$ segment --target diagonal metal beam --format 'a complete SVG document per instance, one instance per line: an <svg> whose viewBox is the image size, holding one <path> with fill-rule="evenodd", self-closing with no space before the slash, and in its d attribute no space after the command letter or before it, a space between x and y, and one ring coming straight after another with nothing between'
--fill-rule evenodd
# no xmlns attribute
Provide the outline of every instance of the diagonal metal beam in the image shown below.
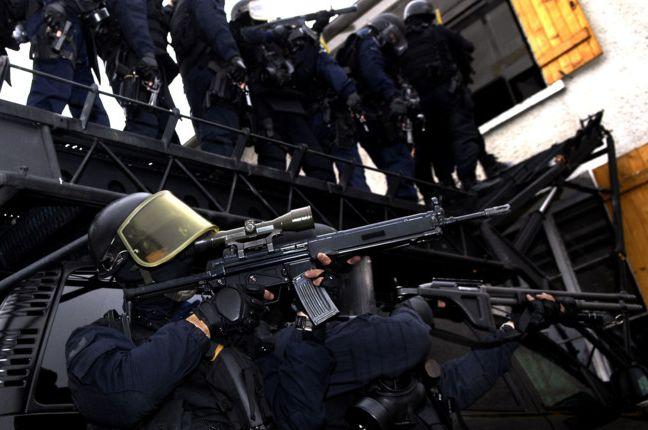
<svg viewBox="0 0 648 430"><path fill-rule="evenodd" d="M84 158L71 179L70 183L74 184L78 182L92 156L93 155L98 143L98 139L95 138L92 145L86 154Z"/></svg>
<svg viewBox="0 0 648 430"><path fill-rule="evenodd" d="M238 175L240 178L246 185L250 190L268 210L276 217L279 215L275 210L259 192L243 175Z"/></svg>
<svg viewBox="0 0 648 430"><path fill-rule="evenodd" d="M198 188L209 201L221 212L225 212L223 207L215 198L198 180L184 165L180 160L174 158L174 161L183 171Z"/></svg>
<svg viewBox="0 0 648 430"><path fill-rule="evenodd" d="M113 152L113 151L109 149L107 145L100 141L97 142L101 147L110 157L118 166L141 191L150 192L150 191L135 175Z"/></svg>

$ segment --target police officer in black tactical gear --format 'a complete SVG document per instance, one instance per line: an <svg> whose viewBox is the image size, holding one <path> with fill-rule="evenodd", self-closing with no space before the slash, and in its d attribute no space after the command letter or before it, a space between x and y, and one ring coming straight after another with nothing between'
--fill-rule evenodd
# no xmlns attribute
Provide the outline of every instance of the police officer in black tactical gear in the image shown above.
<svg viewBox="0 0 648 430"><path fill-rule="evenodd" d="M414 161L406 144L405 137L400 127L401 119L408 114L408 105L402 94L396 60L407 48L402 20L393 14L386 13L377 17L366 26L350 36L339 50L336 58L340 64L350 69L351 75L358 84L363 103L363 108L367 121L367 129L360 137L360 143L370 156L378 168L398 173L410 177L414 177ZM416 189L411 183L400 182L392 177L388 177L388 188L397 197L414 201L418 200Z"/></svg>
<svg viewBox="0 0 648 430"><path fill-rule="evenodd" d="M242 88L246 81L248 72L237 45L230 31L224 10L224 0L176 0L174 4L171 25L172 44L178 58L185 91L193 116L228 127L238 129L240 124L239 113L245 100ZM199 122L193 123L203 151L231 157L236 140L237 134L225 128Z"/></svg>
<svg viewBox="0 0 648 430"><path fill-rule="evenodd" d="M147 28L145 7L141 6L142 0L45 0L41 3L31 2L25 29L32 43L31 55L34 60L34 69L88 86L94 84L91 69L99 76L95 46L95 35L112 17L118 22L121 33L129 45L141 59L153 53ZM34 76L27 105L61 113L67 104L73 116L79 118L87 95L87 90L41 76ZM109 120L101 101L97 97L89 120L109 127Z"/></svg>
<svg viewBox="0 0 648 430"><path fill-rule="evenodd" d="M451 175L453 164L456 164L457 174L464 189L470 190L476 183L476 165L479 160L487 176L491 178L507 167L504 163L498 162L494 156L486 152L484 140L480 133L475 121L471 96L467 86L472 72L471 66L473 45L458 34L440 25L435 24L436 17L434 8L427 0L413 0L406 7L404 13L408 49L399 59L403 75L416 89L420 95L423 111L428 121L427 125L428 135L417 141L417 174L422 179L431 180L430 163L436 159L435 172L442 183L449 186L454 184ZM448 157L446 148L451 148L454 162ZM430 146L435 141L440 141L441 145L434 144L437 149Z"/></svg>
<svg viewBox="0 0 648 430"><path fill-rule="evenodd" d="M162 0L147 0L134 3L127 12L133 20L145 25L139 46L129 42L128 33L121 30L119 18L110 20L100 28L96 37L99 56L106 62L106 72L115 93L150 105L172 110L174 106L168 87L178 73L178 68L167 52L167 36L169 32L170 15L163 10ZM120 101L125 110L126 118L125 131L131 132L158 139L162 137L169 116L167 113Z"/></svg>
<svg viewBox="0 0 648 430"><path fill-rule="evenodd" d="M254 30L247 28L259 23L250 15L249 0L242 0L233 7L231 15L231 27L249 70L249 86L251 93L254 112L254 127L256 131L270 138L282 139L294 145L304 145L309 149L324 152L308 122L307 113L302 101L302 93L296 86L296 66L290 50L291 45L288 39L291 33L287 28L279 26L271 30ZM270 141L256 140L255 145L259 164L282 170L286 170L286 149ZM329 182L336 182L332 164L329 159L308 153L302 159L302 167L307 175Z"/></svg>
<svg viewBox="0 0 648 430"><path fill-rule="evenodd" d="M340 65L322 47L316 32L305 26L292 29L287 37L295 67L296 88L300 91L311 127L320 144L329 154L358 164L362 164L358 148L356 128L360 125L356 123L361 113L361 100L355 84ZM343 162L336 162L336 166L342 175L350 169L348 186L369 192L364 171L361 167L353 167Z"/></svg>
<svg viewBox="0 0 648 430"><path fill-rule="evenodd" d="M186 302L196 291L185 291L126 304L123 316L113 310L92 324L74 330L66 344L69 385L76 407L93 424L106 427L149 429L269 428L316 429L327 427L348 427L350 423L364 423L367 414L384 402L379 386L397 387L426 359L430 345L429 331L433 324L433 313L427 302L418 296L401 303L389 317L366 315L314 327L302 313L295 323L272 335L261 319L265 301L274 299L272 292L252 293L236 285L225 285L210 298L194 304ZM140 193L127 196L106 207L94 220L89 231L89 248L102 278L112 278L123 288L185 276L204 267L204 261L190 249L193 241L210 233L214 226L165 190L154 195ZM516 325L524 333L537 331L560 318L562 307L550 296L538 296L514 313L513 320L489 336L492 346L478 348L457 359L443 364L434 384L436 402L412 396L411 390L390 390L391 417L399 421L404 415L420 428L444 428L448 403L458 410L466 408L483 395L510 366L510 358L517 345ZM304 273L318 287L327 288L333 298L341 296L335 274L349 269L359 258L334 263L325 253L317 256L319 266ZM443 313L441 302L434 307Z"/></svg>

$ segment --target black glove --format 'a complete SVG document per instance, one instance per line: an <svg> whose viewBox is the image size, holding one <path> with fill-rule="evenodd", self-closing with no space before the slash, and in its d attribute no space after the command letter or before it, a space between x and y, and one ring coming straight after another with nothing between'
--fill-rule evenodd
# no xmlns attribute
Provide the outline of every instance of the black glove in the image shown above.
<svg viewBox="0 0 648 430"><path fill-rule="evenodd" d="M43 9L43 13L44 21L48 28L49 32L55 35L55 33L63 29L67 20L67 13L64 6L63 2L54 2L46 5Z"/></svg>
<svg viewBox="0 0 648 430"><path fill-rule="evenodd" d="M389 107L389 111L391 116L398 116L405 115L407 112L407 103L403 99L399 97L395 97L391 102Z"/></svg>
<svg viewBox="0 0 648 430"><path fill-rule="evenodd" d="M207 325L210 331L210 336L212 340L221 340L228 335L248 333L254 329L258 323L258 317L263 308L263 303L247 295L241 288L229 287L225 287L217 292L211 299L202 303L195 309L194 314L203 322Z"/></svg>
<svg viewBox="0 0 648 430"><path fill-rule="evenodd" d="M323 32L327 25L329 24L331 17L328 13L324 12L319 12L316 17L315 22L312 28L315 32L319 34Z"/></svg>
<svg viewBox="0 0 648 430"><path fill-rule="evenodd" d="M236 83L243 83L247 81L247 68L243 60L240 56L235 56L229 60L227 69L229 77Z"/></svg>
<svg viewBox="0 0 648 430"><path fill-rule="evenodd" d="M159 67L157 62L155 58L152 54L147 54L139 61L136 68L138 73L142 78L146 82L153 83L160 76Z"/></svg>
<svg viewBox="0 0 648 430"><path fill-rule="evenodd" d="M536 299L532 301L527 301L520 305L515 306L511 315L511 319L514 323L517 330L522 333L535 333L547 328L551 325L560 322L563 317L561 310L561 303L552 301Z"/></svg>
<svg viewBox="0 0 648 430"><path fill-rule="evenodd" d="M361 103L361 99L357 92L355 92L348 96L348 97L346 101L347 106L353 111L355 111L359 109Z"/></svg>

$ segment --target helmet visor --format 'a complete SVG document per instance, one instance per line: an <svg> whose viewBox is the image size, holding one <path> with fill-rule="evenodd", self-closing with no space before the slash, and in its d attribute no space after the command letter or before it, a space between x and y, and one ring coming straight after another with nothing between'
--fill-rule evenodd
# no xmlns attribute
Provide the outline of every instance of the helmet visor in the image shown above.
<svg viewBox="0 0 648 430"><path fill-rule="evenodd" d="M126 219L119 228L118 234L126 249L137 264L144 267L156 267L168 261L184 250L198 238L211 230L218 231L217 227L204 218L168 191L162 191L153 195L140 204Z"/></svg>

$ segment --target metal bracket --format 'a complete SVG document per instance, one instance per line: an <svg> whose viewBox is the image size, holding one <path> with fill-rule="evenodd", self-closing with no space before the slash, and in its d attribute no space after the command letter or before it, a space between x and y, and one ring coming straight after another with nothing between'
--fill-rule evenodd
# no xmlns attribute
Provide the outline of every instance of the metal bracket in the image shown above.
<svg viewBox="0 0 648 430"><path fill-rule="evenodd" d="M96 100L98 96L99 89L97 85L93 83L86 97L80 118L82 128L85 130L87 127Z"/></svg>
<svg viewBox="0 0 648 430"><path fill-rule="evenodd" d="M167 149L173 138L177 124L179 120L180 116L180 111L176 108L172 108L172 114L168 118L161 140L164 148Z"/></svg>

